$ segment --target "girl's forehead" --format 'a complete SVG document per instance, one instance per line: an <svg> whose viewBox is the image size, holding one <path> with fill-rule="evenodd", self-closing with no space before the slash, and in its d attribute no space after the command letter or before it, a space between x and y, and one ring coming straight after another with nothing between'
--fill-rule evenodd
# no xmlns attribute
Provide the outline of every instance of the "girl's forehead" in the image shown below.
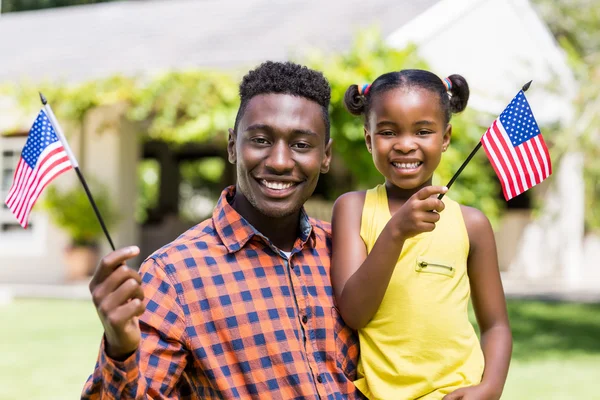
<svg viewBox="0 0 600 400"><path fill-rule="evenodd" d="M426 115L430 118L438 118L443 119L443 114L441 108L441 102L438 94L430 90L417 87L401 87L399 88L391 89L384 92L375 94L371 100L370 117L376 118L393 116L398 117L409 117L418 114Z"/></svg>

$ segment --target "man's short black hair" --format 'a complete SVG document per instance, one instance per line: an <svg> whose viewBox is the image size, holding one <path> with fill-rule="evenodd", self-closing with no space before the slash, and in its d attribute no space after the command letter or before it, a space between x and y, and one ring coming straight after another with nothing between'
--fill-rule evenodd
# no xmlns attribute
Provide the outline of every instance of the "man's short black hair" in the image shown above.
<svg viewBox="0 0 600 400"><path fill-rule="evenodd" d="M322 113L326 128L326 143L330 138L329 106L331 94L331 88L326 78L319 72L291 62L279 62L267 61L245 75L240 85L239 91L241 103L236 118L234 129L237 133L238 124L244 113L248 103L253 97L261 94L280 93L303 97L318 103L322 109Z"/></svg>

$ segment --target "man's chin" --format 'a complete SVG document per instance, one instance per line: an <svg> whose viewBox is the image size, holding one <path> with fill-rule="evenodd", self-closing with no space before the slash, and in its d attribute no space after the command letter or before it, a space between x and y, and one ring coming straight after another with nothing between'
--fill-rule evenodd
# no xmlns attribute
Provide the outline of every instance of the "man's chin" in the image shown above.
<svg viewBox="0 0 600 400"><path fill-rule="evenodd" d="M266 205L261 207L256 208L265 216L269 218L274 218L274 219L287 217L296 213L303 207L301 206L288 207L274 206L270 206Z"/></svg>

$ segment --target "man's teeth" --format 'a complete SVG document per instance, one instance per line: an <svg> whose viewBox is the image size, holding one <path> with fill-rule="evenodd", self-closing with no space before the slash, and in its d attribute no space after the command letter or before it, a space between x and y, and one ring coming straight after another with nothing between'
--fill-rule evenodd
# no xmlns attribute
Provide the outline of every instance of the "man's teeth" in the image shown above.
<svg viewBox="0 0 600 400"><path fill-rule="evenodd" d="M279 182L271 181L261 180L261 183L265 186L271 189L278 190L283 190L293 186L293 182Z"/></svg>
<svg viewBox="0 0 600 400"><path fill-rule="evenodd" d="M393 163L393 164L396 168L403 169L414 169L418 167L421 163L422 162L415 162L413 163Z"/></svg>

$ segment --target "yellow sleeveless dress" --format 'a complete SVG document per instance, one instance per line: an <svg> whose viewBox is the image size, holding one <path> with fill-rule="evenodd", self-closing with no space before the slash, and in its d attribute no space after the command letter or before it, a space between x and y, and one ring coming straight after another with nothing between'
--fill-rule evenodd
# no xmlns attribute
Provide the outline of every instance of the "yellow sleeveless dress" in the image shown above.
<svg viewBox="0 0 600 400"><path fill-rule="evenodd" d="M359 330L360 356L356 386L370 399L401 400L424 399L439 399L458 388L480 383L484 367L484 359L476 333L468 319L468 306L470 295L469 279L467 273L467 260L469 249L469 239L459 204L445 196L443 200L446 206L433 232L422 233L406 241L381 304L373 318L364 328ZM367 191L363 210L360 234L370 252L384 227L391 217L385 186L380 185Z"/></svg>

